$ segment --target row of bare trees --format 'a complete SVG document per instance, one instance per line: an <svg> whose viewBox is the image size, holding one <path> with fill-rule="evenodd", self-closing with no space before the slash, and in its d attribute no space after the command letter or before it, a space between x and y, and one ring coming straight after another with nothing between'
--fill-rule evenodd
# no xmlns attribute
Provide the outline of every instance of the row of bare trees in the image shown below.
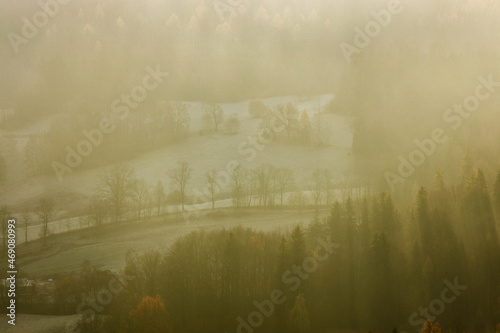
<svg viewBox="0 0 500 333"><path fill-rule="evenodd" d="M96 191L89 201L88 214L88 218L93 225L101 225L108 217L114 222L118 222L122 220L126 213L132 212L132 216L139 219L152 216L155 209L157 216L161 214L162 208L165 204L167 196L162 180L158 180L155 186L151 186L146 180L137 177L133 168L126 166L118 166L103 173L99 176L97 184ZM173 199L181 203L183 210L186 199L186 195L187 185L191 176L191 169L186 162L179 162L177 166L167 171L174 191Z"/></svg>
<svg viewBox="0 0 500 333"><path fill-rule="evenodd" d="M131 113L119 122L112 134L107 136L106 141L92 152L92 154L86 157L82 167L94 167L118 162L132 158L148 150L152 150L182 141L189 135L191 118L186 104L181 102L160 101L155 106L141 112ZM53 171L50 164L54 161L66 161L68 153L65 146L76 147L82 139L81 128L99 128L99 122L108 115L83 111L81 113L62 116L54 120L45 134L30 138L24 150L26 160L33 174L38 174ZM0 157L0 182L2 178L2 161Z"/></svg>
<svg viewBox="0 0 500 333"><path fill-rule="evenodd" d="M296 189L296 181L294 173L289 167L278 167L268 164L263 164L253 169L249 169L239 165L235 167L229 175L229 184L225 186L222 182L223 177L215 168L205 173L206 184L205 185L205 194L211 202L213 210L215 207L215 203L222 192L229 193L234 207L239 208L245 206L257 205L265 207L278 205L283 206L285 202L287 193ZM332 195L331 191L334 184L329 169L316 169L308 181L307 188L313 199L314 206L317 207L324 203L328 205L332 202ZM306 205L308 200L303 191L292 192L288 199L289 204L293 206L300 207Z"/></svg>
<svg viewBox="0 0 500 333"><path fill-rule="evenodd" d="M218 170L212 169L205 173L205 200L211 202L211 208L215 209L217 201L225 197L230 197L233 205L236 209L252 206L283 206L287 200L290 206L300 209L310 203L317 209L323 204L330 205L332 201L333 179L328 169L316 169L308 179L306 187L297 188L294 172L289 167L278 167L268 164L264 164L251 169L238 165L227 176L227 182L223 184L221 174ZM170 180L171 191L167 196L162 180L158 180L154 187L143 179L137 177L133 168L126 166L118 166L103 173L99 176L94 194L90 197L85 218L87 226L100 226L108 220L115 222L121 221L124 217L140 219L150 217L155 213L159 216L167 203L174 204L180 204L183 212L189 197L188 185L191 179L192 169L187 161L178 161L176 166L169 169L167 173ZM42 227L39 236L45 241L50 232L49 224L56 215L56 211L53 200L47 197L42 197L33 213L25 212L18 218L25 229L25 241L28 241L28 226L32 221L32 215L36 215ZM4 242L4 249L7 233L7 221L10 214L6 205L0 209L0 216L2 220L1 230ZM310 194L310 200L306 194Z"/></svg>
<svg viewBox="0 0 500 333"><path fill-rule="evenodd" d="M6 253L8 234L8 221L11 219L16 219L17 227L21 226L24 230L24 239L25 243L28 242L28 227L32 224L33 220L32 216L34 213L41 225L41 229L39 235L39 237L43 239L43 244L45 247L47 237L50 233L49 223L53 220L57 212L55 208L54 201L48 197L41 197L38 202L33 212L26 211L20 214L12 214L8 206L4 204L0 209L0 230L2 237L2 253Z"/></svg>
<svg viewBox="0 0 500 333"><path fill-rule="evenodd" d="M167 204L167 200L180 204L183 212L188 198L188 185L191 178L192 169L186 161L179 161L176 166L168 170L172 192L167 196L164 186L161 180L153 187L143 179L137 178L133 168L126 166L119 166L106 171L99 176L95 192L89 200L86 219L87 225L100 226L108 220L119 222L126 216L139 219L152 216L155 210L157 215L161 215L163 207ZM220 173L215 169L209 170L205 175L206 181L205 192L214 210L217 202L225 193L230 196L233 206L237 208L252 206L283 206L286 199L290 205L300 208L305 206L309 201L303 191L297 191L288 196L286 194L295 190L296 181L293 171L287 167L276 167L267 163L250 170L240 165L234 168L228 176L228 184L221 184ZM25 241L28 241L28 227L33 221L32 216L36 215L41 225L40 237L46 245L46 237L50 234L49 224L57 214L53 199L42 197L33 213L25 212L18 217L25 230ZM332 201L331 190L333 186L332 178L328 169L316 169L308 181L308 191L311 195L313 204L317 208L323 204L329 205ZM7 206L3 206L0 210L0 216L2 223L0 227L3 237L3 247L5 250L7 235L7 223L10 213Z"/></svg>
<svg viewBox="0 0 500 333"><path fill-rule="evenodd" d="M154 208L159 216L167 198L172 201L181 205L181 211L185 211L185 205L188 201L188 187L192 174L192 169L187 161L178 161L177 165L167 171L172 191L167 197L162 181L159 179L155 187L150 186L145 180L137 178L133 169L126 166L120 166L105 172L99 178L96 192L90 200L88 217L94 225L100 225L108 216L116 223L121 220L126 212L135 212L134 218L142 218L151 216ZM214 168L205 173L205 198L211 202L211 206L214 210L217 202L224 194L230 197L235 208L250 206L283 206L286 199L292 206L304 206L308 201L303 191L299 191L302 195L294 193L287 198L287 193L295 189L296 180L293 171L287 167L278 167L268 164L264 164L250 170L240 165L236 166L228 176L226 184L222 183L221 173ZM308 180L307 191L311 194L313 206L318 207L323 204L330 204L332 200L331 192L333 185L331 174L327 169L317 169Z"/></svg>
<svg viewBox="0 0 500 333"><path fill-rule="evenodd" d="M321 146L328 143L328 131L329 133L328 123L325 118L324 113L318 105L311 120L309 113L305 109L299 112L295 105L291 103L277 105L273 109L267 106L259 100L249 102L249 112L252 117L262 119L261 128L271 129L276 132L275 128L280 128L285 134L288 142L304 144L310 143Z"/></svg>
<svg viewBox="0 0 500 333"><path fill-rule="evenodd" d="M286 191L291 190L295 182L293 171L286 167L277 167L268 164L259 166L254 169L246 169L245 167L239 166L235 169L231 176L231 193L234 206L238 208L243 202L247 205L251 205L253 200L258 200L258 205L263 206L274 205L278 196L281 207L283 204L283 198Z"/></svg>
<svg viewBox="0 0 500 333"><path fill-rule="evenodd" d="M125 213L132 211L136 218L141 219L152 215L155 208L156 208L158 216L161 212L161 208L165 200L166 195L164 189L163 184L160 179L154 187L150 186L145 180L136 177L134 169L127 166L118 166L101 174L98 181L96 192L89 201L88 217L94 225L100 225L109 217L115 222L121 221Z"/></svg>

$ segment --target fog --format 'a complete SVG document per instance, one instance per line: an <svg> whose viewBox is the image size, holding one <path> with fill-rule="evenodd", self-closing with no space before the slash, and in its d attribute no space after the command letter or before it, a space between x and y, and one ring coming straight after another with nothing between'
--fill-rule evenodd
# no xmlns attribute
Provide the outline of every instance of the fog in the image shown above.
<svg viewBox="0 0 500 333"><path fill-rule="evenodd" d="M0 221L2 239L0 261L1 332L292 332L500 332L500 121L499 4L492 0L140 0L54 0L0 2Z"/></svg>

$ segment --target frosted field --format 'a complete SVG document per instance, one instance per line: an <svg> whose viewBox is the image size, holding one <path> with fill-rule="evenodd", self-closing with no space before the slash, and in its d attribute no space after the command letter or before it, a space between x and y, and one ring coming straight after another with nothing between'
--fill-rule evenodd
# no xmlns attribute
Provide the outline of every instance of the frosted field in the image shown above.
<svg viewBox="0 0 500 333"><path fill-rule="evenodd" d="M294 145L279 141L271 142L249 162L249 154L241 154L238 147L250 137L257 135L260 119L251 119L248 112L248 101L221 105L227 118L234 113L240 119L241 125L239 133L235 135L216 134L199 136L201 125L201 103L187 102L191 118L190 129L192 133L185 141L140 156L125 163L135 169L137 177L145 179L152 187L162 179L166 193L172 190L167 173L168 169L175 166L178 160L184 160L190 163L192 175L188 188L188 195L196 189L202 191L205 184L205 172L211 169L224 170L229 161L236 161L249 169L269 162L277 167L286 166L294 171L298 187L306 187L307 179L316 167L327 168L335 175L342 175L347 168L349 160L349 153L352 142L352 132L348 120L341 116L333 114L326 114L330 137L326 146L318 148L308 145ZM32 126L13 132L0 131L2 150L6 152L6 159L8 163L9 182L0 194L0 202L9 205L11 211L15 213L25 207L33 207L41 195L48 195L53 197L59 213L57 219L62 221L52 224L52 232L71 230L78 226L79 211L87 206L87 199L94 191L98 176L107 168L99 168L83 170L76 169L72 174L64 176L64 182L59 182L54 174L33 177L29 177L24 157L23 149L29 137L38 135L50 124L50 119L45 119L36 126ZM278 104L293 103L299 111L307 110L312 118L313 113L332 99L333 94L308 97L285 96L261 100L265 104L272 107ZM39 232L28 232L36 237Z"/></svg>
<svg viewBox="0 0 500 333"><path fill-rule="evenodd" d="M12 333L16 332L31 333L64 333L66 324L69 322L76 322L80 315L62 316L31 315L25 314L16 314L16 326L9 325L5 320L0 321L0 331L4 333Z"/></svg>
<svg viewBox="0 0 500 333"><path fill-rule="evenodd" d="M125 267L125 255L129 251L139 255L151 250L165 251L179 238L193 231L207 231L219 229L228 229L239 226L264 231L277 231L285 233L298 224L306 227L314 216L313 210L300 212L293 210L287 211L275 210L274 211L242 212L235 213L231 211L216 215L197 218L186 222L176 221L175 217L170 217L167 221L166 217L155 217L148 221L138 221L108 225L98 234L83 230L59 235L47 241L48 248L45 252L35 251L40 248L40 243L31 244L24 250L26 254L20 253L18 263L22 270L28 273L49 278L54 274L73 271L81 268L84 260L88 260L93 266L118 272ZM320 213L325 215L330 211L326 209ZM29 251L33 245L34 252Z"/></svg>
<svg viewBox="0 0 500 333"><path fill-rule="evenodd" d="M201 103L187 102L191 118L190 129L192 133L185 141L142 155L126 163L135 169L137 177L145 179L152 187L161 178L167 192L171 191L167 171L180 160L188 161L192 169L192 177L188 186L188 195L197 190L202 191L205 184L205 172L211 169L224 170L229 161L235 161L250 169L262 164L270 163L278 167L287 166L294 171L297 185L295 191L301 191L307 194L307 181L315 168L328 168L334 177L342 175L348 167L352 135L348 120L335 114L326 114L325 119L330 129L329 144L319 148L309 145L296 145L277 140L268 144L249 162L249 154L241 154L238 147L250 137L258 133L260 119L252 119L248 112L248 102L225 104L221 105L227 118L234 113L240 119L241 125L239 133L235 135L215 134L202 136L198 134L201 127ZM286 211L255 211L236 213L226 208L219 217L208 214L209 203L196 206L197 213L187 221L177 220L174 215L155 217L150 220L127 222L119 226L106 225L108 232L98 236L83 230L49 238L47 250L41 251L30 251L30 247L40 245L35 242L27 248L25 255L19 257L19 263L23 270L31 274L46 275L78 269L86 259L98 267L117 271L123 268L125 253L130 250L140 254L152 249L164 250L180 237L194 230L207 230L242 226L268 231L274 230L287 231L296 224L306 224L313 216L312 209L301 214L294 210ZM57 234L82 228L82 208L86 207L88 198L94 192L97 178L106 168L83 170L76 169L71 175L67 175L62 183L53 175L26 177L27 171L23 158L23 148L29 137L38 135L49 126L51 119L44 119L37 124L12 132L2 132L2 149L8 152L7 158L9 165L24 166L16 169L9 168L10 182L0 196L0 201L8 205L14 213L26 207L33 207L41 195L53 196L59 215L49 224L50 234ZM322 95L305 98L292 96L264 99L263 103L271 107L278 104L293 103L299 111L307 110L312 118L313 113L331 100L334 95ZM37 239L41 228L35 220L28 230L29 240ZM222 198L216 202L216 207L231 207L231 200ZM24 242L24 230L18 225L17 234L18 245ZM163 209L174 213L178 206L170 206ZM334 195L338 198L341 194L336 190Z"/></svg>
<svg viewBox="0 0 500 333"><path fill-rule="evenodd" d="M342 175L348 167L352 135L348 120L335 114L326 114L325 119L330 129L328 145L318 148L311 145L294 145L278 140L264 146L263 151L258 151L253 161L248 161L249 154L241 154L238 147L250 137L257 135L260 119L250 118L247 102L222 104L225 116L237 115L241 123L240 132L235 135L215 134L202 136L198 134L201 127L201 103L187 102L191 118L191 135L183 142L148 153L126 163L135 169L137 177L144 178L152 187L161 178L168 193L171 189L166 170L175 166L178 160L188 161L193 170L188 189L188 195L196 189L202 191L205 184L204 173L210 169L224 170L229 161L236 161L248 168L253 168L261 164L270 163L278 167L286 166L294 170L297 186L296 191L302 191L307 194L307 180L315 168L328 168L334 177ZM85 231L60 235L48 240L48 251L39 253L27 250L25 258L21 257L20 265L27 273L47 275L78 269L85 258L103 269L119 270L123 268L125 253L130 250L139 254L151 249L165 249L180 237L194 230L207 230L240 226L249 227L267 231L274 230L286 231L297 223L306 224L313 216L312 210L299 214L295 211L253 211L236 215L227 208L220 217L207 216L209 204L201 204L196 207L200 216L191 218L185 223L172 216L153 217L150 221L138 221L128 222L118 228L110 225L105 227L112 231L98 237ZM6 191L0 194L0 200L12 207L11 211L35 205L40 195L53 195L59 215L49 224L50 232L56 234L81 228L81 209L87 205L87 199L94 191L97 178L105 169L76 170L61 183L54 175L26 177L26 169L20 168L11 171L11 180ZM45 119L38 124L14 132L2 133L4 147L9 148L11 165L23 165L23 148L29 137L39 135L49 124L51 119ZM270 107L291 102L301 111L306 109L312 118L314 112L333 99L333 94L308 97L290 96L264 99L263 103ZM29 240L37 239L41 225L31 225L28 232ZM216 207L231 207L231 199L221 199L216 202ZM24 230L18 226L17 235L18 243L24 242ZM164 207L172 213L176 210L176 206ZM341 195L337 189L335 196Z"/></svg>

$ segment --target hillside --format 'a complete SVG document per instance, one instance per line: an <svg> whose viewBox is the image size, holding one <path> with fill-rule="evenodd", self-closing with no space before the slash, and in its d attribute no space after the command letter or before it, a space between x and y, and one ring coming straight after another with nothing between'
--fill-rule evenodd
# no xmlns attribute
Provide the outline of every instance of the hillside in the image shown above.
<svg viewBox="0 0 500 333"><path fill-rule="evenodd" d="M138 177L142 178L153 187L159 179L165 184L167 193L171 190L166 170L172 167L180 160L189 162L193 170L188 193L198 189L202 191L205 184L204 174L211 169L224 170L230 161L236 161L250 168L269 163L278 166L286 166L292 169L296 175L298 187L306 189L307 179L318 164L327 167L336 177L340 177L347 169L352 138L349 119L335 114L325 114L328 128L328 144L318 148L310 145L293 145L278 139L264 146L262 150L256 150L255 158L248 152L250 145L240 147L248 138L257 134L259 130L260 119L251 118L248 112L248 101L221 105L226 117L236 114L241 124L239 132L233 136L220 133L203 135L199 134L202 124L200 102L186 102L191 119L189 137L184 141L142 155L125 163L134 169ZM64 176L63 182L59 182L55 175L29 176L28 165L18 162L23 160L24 148L29 137L40 135L49 125L51 119L46 119L35 125L13 131L1 131L3 146L11 147L7 165L9 177L9 181L0 194L0 201L11 206L14 213L25 207L31 207L42 194L53 196L59 211L59 217L67 218L77 216L87 206L87 198L94 192L98 176L106 169L113 166L90 169L76 169L73 173ZM311 118L318 108L322 108L333 99L332 94L308 97L285 96L261 100L270 107L291 102L301 111L306 109Z"/></svg>

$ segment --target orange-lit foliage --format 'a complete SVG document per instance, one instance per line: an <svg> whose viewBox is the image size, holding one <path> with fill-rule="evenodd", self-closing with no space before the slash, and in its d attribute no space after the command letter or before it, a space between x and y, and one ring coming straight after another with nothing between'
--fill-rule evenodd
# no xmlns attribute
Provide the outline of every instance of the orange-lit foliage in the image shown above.
<svg viewBox="0 0 500 333"><path fill-rule="evenodd" d="M171 333L172 329L168 319L167 312L164 304L160 296L156 295L155 299L149 296L143 298L135 310L130 311L130 316L133 323L133 332L138 333Z"/></svg>
<svg viewBox="0 0 500 333"><path fill-rule="evenodd" d="M421 332L424 333L441 333L441 328L439 324L440 323L431 324L433 323L429 320L428 320L425 322L425 326L423 331Z"/></svg>

